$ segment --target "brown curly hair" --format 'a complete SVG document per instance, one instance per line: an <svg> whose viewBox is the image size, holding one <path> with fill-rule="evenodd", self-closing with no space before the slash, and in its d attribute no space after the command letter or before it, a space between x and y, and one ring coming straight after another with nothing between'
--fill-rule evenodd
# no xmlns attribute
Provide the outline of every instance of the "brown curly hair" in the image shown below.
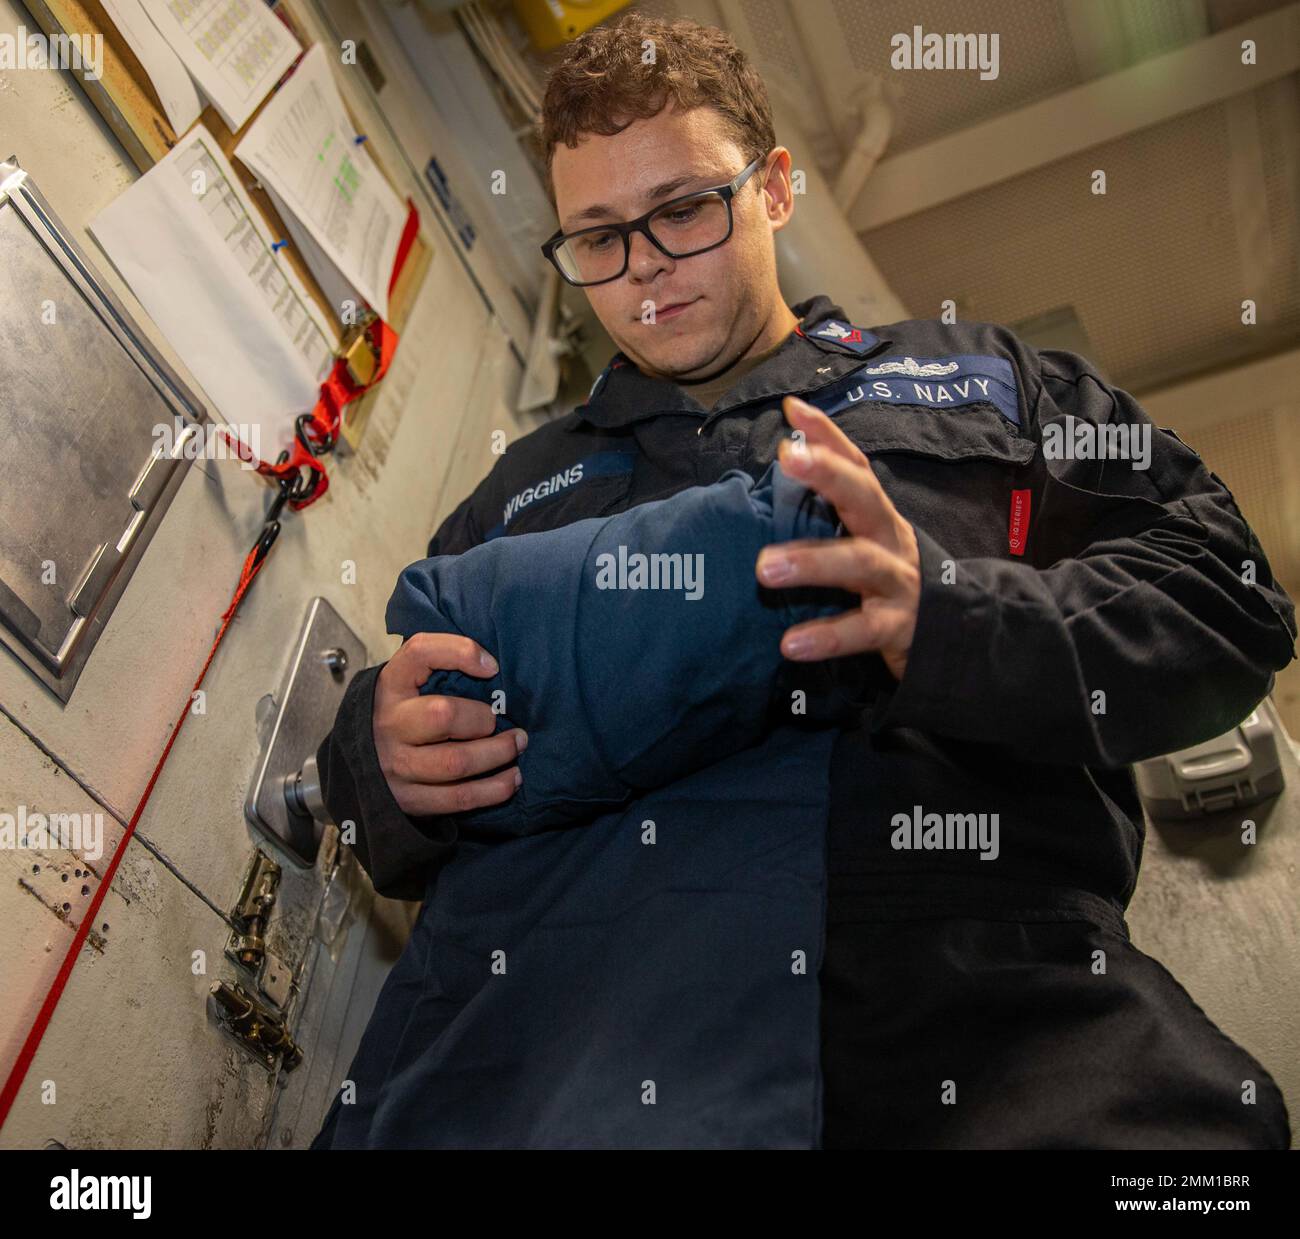
<svg viewBox="0 0 1300 1239"><path fill-rule="evenodd" d="M546 189L553 207L556 202L552 174L553 153L560 142L576 148L579 134L616 135L634 120L654 117L671 101L684 110L709 104L723 116L748 162L770 151L777 144L765 83L727 32L686 19L668 21L631 11L614 24L594 27L567 45L548 75L541 116L534 135L546 163ZM653 63L643 60L647 41L653 46ZM760 178L753 180L761 192Z"/></svg>

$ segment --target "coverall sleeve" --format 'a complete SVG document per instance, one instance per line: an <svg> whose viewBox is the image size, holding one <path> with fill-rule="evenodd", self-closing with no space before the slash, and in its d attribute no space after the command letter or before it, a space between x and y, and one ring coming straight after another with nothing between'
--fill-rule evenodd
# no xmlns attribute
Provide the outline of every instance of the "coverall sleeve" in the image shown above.
<svg viewBox="0 0 1300 1239"><path fill-rule="evenodd" d="M496 656L499 674L482 680L454 671L434 671L421 691L477 698L499 706L498 730L522 725L530 739L518 762L523 784L508 801L456 815L458 829L487 836L518 835L586 821L755 743L768 731L782 665L780 636L791 624L841 611L857 600L837 590L768 590L757 583L754 567L760 548L774 541L836 536L836 518L830 506L773 464L757 484L743 470L729 470L717 483L547 531L494 539L457 556L437 556L405 569L388 607L388 629L406 638L417 632L463 632ZM835 676L859 672L865 660L845 659L826 669L825 694L811 722L834 724L836 699L852 709Z"/></svg>
<svg viewBox="0 0 1300 1239"><path fill-rule="evenodd" d="M1027 561L952 557L930 531L917 528L923 582L915 635L902 681L884 687L870 716L872 732L904 726L958 739L1011 745L1021 759L1114 768L1203 742L1234 727L1271 691L1276 673L1293 659L1296 628L1293 602L1274 579L1264 552L1227 488L1172 431L1158 428L1128 392L1108 386L1086 360L1068 352L1042 350L1031 386L1031 425L1043 466L1032 493ZM1091 459L1077 447L1089 432L1097 443L1129 442L1129 458ZM1149 468L1137 468L1144 440L1149 442Z"/></svg>
<svg viewBox="0 0 1300 1239"><path fill-rule="evenodd" d="M407 816L394 799L380 765L374 743L372 724L375 685L385 663L359 671L350 683L337 712L333 728L318 748L317 760L323 798L336 824L352 823L354 852L378 893L388 898L423 900L429 875L448 858L454 846L455 828L450 819L441 816L415 817ZM441 523L429 544L429 554L455 554L468 549L483 538L478 513L489 500L495 479L492 473Z"/></svg>
<svg viewBox="0 0 1300 1239"><path fill-rule="evenodd" d="M382 665L363 669L354 676L339 707L334 727L316 752L323 799L340 829L352 823L354 852L378 893L391 898L422 900L430 873L448 857L454 845L454 831L446 820L438 817L412 818L404 813L393 797L379 764L372 732L373 696Z"/></svg>

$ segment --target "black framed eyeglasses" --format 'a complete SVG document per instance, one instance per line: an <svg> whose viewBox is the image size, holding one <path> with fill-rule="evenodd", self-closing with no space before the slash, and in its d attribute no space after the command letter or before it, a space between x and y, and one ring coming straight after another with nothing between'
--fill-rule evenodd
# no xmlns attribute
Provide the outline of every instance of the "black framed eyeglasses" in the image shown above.
<svg viewBox="0 0 1300 1239"><path fill-rule="evenodd" d="M719 247L730 238L733 226L732 199L767 157L765 153L751 162L727 184L686 194L667 201L633 221L595 226L566 234L559 230L541 246L542 252L568 283L584 288L620 278L628 267L631 233L641 232L664 254L674 259L685 258Z"/></svg>

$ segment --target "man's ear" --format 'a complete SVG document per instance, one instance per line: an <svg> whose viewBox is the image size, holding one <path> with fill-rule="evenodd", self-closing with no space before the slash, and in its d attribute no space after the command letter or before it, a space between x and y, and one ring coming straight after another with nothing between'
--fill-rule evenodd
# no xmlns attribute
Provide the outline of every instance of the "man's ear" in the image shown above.
<svg viewBox="0 0 1300 1239"><path fill-rule="evenodd" d="M794 211L790 151L778 145L768 167L767 175L762 184L766 214L776 231L785 226Z"/></svg>

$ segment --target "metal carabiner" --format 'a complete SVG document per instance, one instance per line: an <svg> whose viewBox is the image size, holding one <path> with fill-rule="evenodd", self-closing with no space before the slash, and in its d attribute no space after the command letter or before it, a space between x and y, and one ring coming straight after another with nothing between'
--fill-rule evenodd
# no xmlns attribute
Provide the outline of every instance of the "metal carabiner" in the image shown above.
<svg viewBox="0 0 1300 1239"><path fill-rule="evenodd" d="M298 439L308 454L315 456L328 454L333 451L337 441L337 433L327 433L318 443L314 439L312 433L308 428L313 425L313 413L299 414L295 420L295 432Z"/></svg>
<svg viewBox="0 0 1300 1239"><path fill-rule="evenodd" d="M253 549L253 566L260 564L266 557L280 533L281 525L278 520L270 520L264 527Z"/></svg>
<svg viewBox="0 0 1300 1239"><path fill-rule="evenodd" d="M262 530L252 549L254 565L259 564L266 557L281 531L280 517L286 504L295 498L295 491L301 480L296 470L292 481L287 475L281 475L276 478L277 493L267 512ZM276 462L277 466L285 464L289 458L289 453L286 449L280 453Z"/></svg>

